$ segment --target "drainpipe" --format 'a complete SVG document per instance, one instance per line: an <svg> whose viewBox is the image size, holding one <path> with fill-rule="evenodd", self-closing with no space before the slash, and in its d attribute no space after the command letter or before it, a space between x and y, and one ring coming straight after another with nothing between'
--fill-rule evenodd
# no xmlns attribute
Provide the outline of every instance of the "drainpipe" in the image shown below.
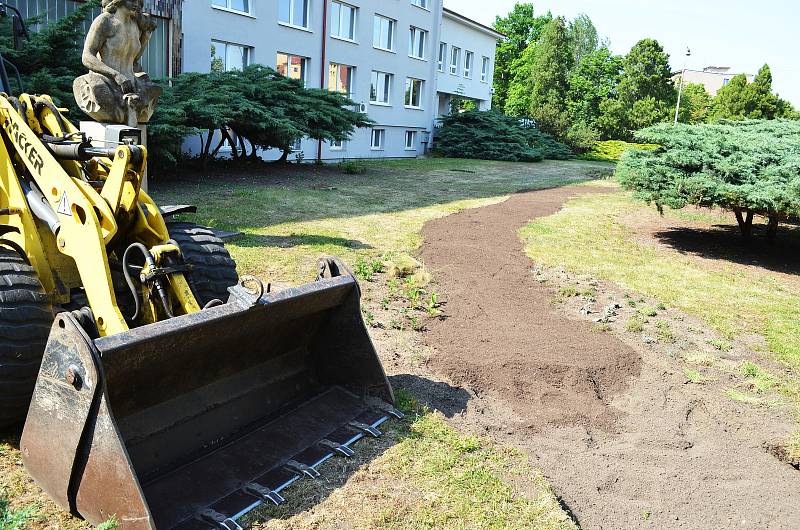
<svg viewBox="0 0 800 530"><path fill-rule="evenodd" d="M322 34L321 57L321 66L320 89L325 89L326 61L327 43L327 28L328 4L328 0L323 0L323 13ZM318 140L317 153L317 161L321 163L322 155L322 140Z"/></svg>

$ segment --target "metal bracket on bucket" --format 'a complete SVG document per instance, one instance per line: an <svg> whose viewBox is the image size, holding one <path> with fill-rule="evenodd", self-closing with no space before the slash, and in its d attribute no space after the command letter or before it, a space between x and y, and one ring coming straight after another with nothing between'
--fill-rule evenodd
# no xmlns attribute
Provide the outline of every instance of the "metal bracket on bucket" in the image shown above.
<svg viewBox="0 0 800 530"><path fill-rule="evenodd" d="M271 284L266 285L259 279L253 276L242 276L238 284L228 289L234 299L242 302L248 306L252 306L258 303L263 296L271 292Z"/></svg>

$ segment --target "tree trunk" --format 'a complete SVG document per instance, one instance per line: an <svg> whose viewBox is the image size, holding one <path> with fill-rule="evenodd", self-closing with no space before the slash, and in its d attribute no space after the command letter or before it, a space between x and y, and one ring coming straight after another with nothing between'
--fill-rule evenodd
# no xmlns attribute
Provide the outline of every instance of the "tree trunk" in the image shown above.
<svg viewBox="0 0 800 530"><path fill-rule="evenodd" d="M213 137L213 130L209 128L208 132L208 136L206 140L203 145L200 157L202 162L202 166L204 170L207 169L209 152L211 144Z"/></svg>
<svg viewBox="0 0 800 530"><path fill-rule="evenodd" d="M285 149L279 159L274 162L279 163L285 163L288 161L288 157L291 152L291 149L287 150Z"/></svg>
<svg viewBox="0 0 800 530"><path fill-rule="evenodd" d="M779 218L776 216L770 216L769 218L767 232L766 237L771 241L775 239L777 235L777 232L779 224Z"/></svg>
<svg viewBox="0 0 800 530"><path fill-rule="evenodd" d="M239 153L237 143L238 142L234 141L227 127L222 127L221 132L223 139L223 146L226 139L231 147L232 151L231 150L233 160L239 160Z"/></svg>
<svg viewBox="0 0 800 530"><path fill-rule="evenodd" d="M219 142L213 151L210 155L210 158L215 158L225 142L225 135L224 128L223 126L220 130L221 134L221 138Z"/></svg>
<svg viewBox="0 0 800 530"><path fill-rule="evenodd" d="M746 240L751 236L752 232L752 224L754 213L750 210L745 210L746 218L741 209L735 209L734 212L736 216L740 229L742 235Z"/></svg>

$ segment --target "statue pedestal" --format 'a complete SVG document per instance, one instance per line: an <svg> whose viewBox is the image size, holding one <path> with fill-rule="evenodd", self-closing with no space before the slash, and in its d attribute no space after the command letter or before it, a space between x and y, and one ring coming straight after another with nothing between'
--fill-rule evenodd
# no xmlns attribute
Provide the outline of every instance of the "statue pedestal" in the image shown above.
<svg viewBox="0 0 800 530"><path fill-rule="evenodd" d="M85 133L95 147L115 147L120 144L125 143L130 143L147 147L147 124L142 124L137 127L131 127L124 125L97 122L93 121L80 121L80 130ZM147 171L144 172L142 184L142 188L146 193L148 188Z"/></svg>

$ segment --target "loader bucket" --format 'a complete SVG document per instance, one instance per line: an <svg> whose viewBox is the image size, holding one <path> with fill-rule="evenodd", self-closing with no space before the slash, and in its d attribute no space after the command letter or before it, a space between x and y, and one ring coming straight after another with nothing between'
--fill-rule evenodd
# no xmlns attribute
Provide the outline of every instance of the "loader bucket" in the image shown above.
<svg viewBox="0 0 800 530"><path fill-rule="evenodd" d="M238 529L237 519L263 503L283 503L286 488L297 480L317 478L319 464L335 456L352 456L354 443L365 436L380 436L378 427L392 416L403 416L393 408L393 394L361 318L358 283L348 274L247 300L234 294L227 304L108 337L91 339L70 312L58 315L49 340L21 441L24 464L33 477L61 506L97 525L114 515L123 529Z"/></svg>

